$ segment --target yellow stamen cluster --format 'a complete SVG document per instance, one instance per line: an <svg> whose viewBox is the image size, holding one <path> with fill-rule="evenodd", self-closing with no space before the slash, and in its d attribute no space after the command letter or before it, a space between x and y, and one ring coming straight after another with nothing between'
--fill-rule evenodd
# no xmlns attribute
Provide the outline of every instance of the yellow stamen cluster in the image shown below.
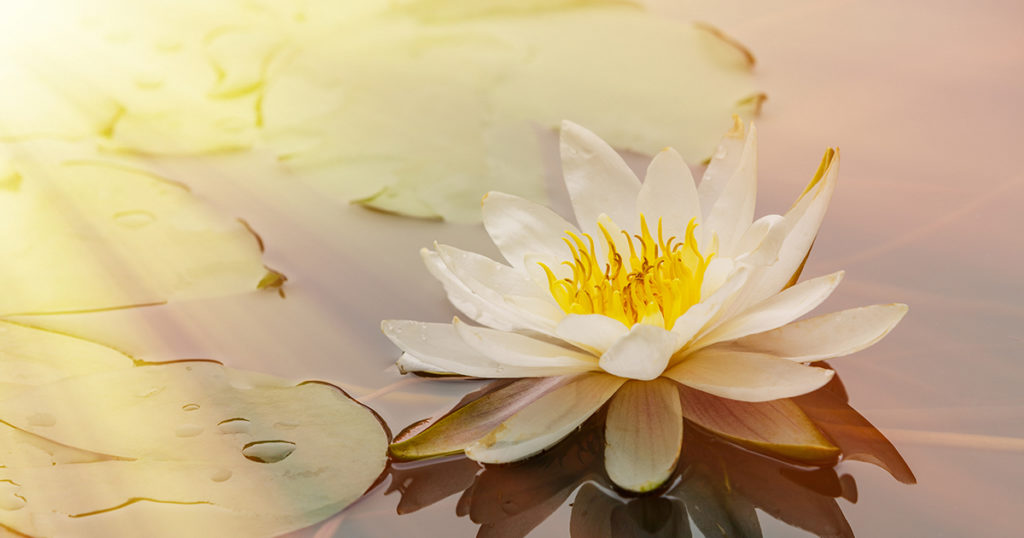
<svg viewBox="0 0 1024 538"><path fill-rule="evenodd" d="M572 252L573 260L562 262L571 268L573 277L559 279L547 265L540 263L546 274L551 294L566 313L577 314L601 314L618 320L629 326L639 323L653 323L671 329L678 317L699 301L704 273L713 254L705 258L698 250L694 232L696 225L694 220L690 221L682 243L674 236L664 239L661 218L658 222L656 239L652 236L645 217L641 215L641 233L631 237L625 230L621 232L625 239L618 246L605 225L598 223L606 248L606 262L602 263L596 250L593 237L585 233L581 236L569 231L564 239ZM628 247L628 256L618 250L623 244Z"/></svg>

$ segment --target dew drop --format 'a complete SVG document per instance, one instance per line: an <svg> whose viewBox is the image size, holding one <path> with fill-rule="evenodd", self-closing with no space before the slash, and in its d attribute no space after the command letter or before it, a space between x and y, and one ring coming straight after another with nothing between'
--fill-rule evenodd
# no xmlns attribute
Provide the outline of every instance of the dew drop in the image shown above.
<svg viewBox="0 0 1024 538"><path fill-rule="evenodd" d="M175 431L175 436L182 438L194 437L202 433L203 429L201 426L193 424L181 424Z"/></svg>
<svg viewBox="0 0 1024 538"><path fill-rule="evenodd" d="M242 450L243 456L249 460L261 463L276 463L286 458L294 451L296 447L295 443L281 440L271 440L267 441L262 441L252 442L245 445Z"/></svg>
<svg viewBox="0 0 1024 538"><path fill-rule="evenodd" d="M724 159L727 154L727 148L723 145L719 145L716 150L714 154L714 159Z"/></svg>
<svg viewBox="0 0 1024 538"><path fill-rule="evenodd" d="M150 212L143 210L120 211L114 214L114 219L117 224L125 228L134 229L139 229L151 223L155 220L155 216Z"/></svg>
<svg viewBox="0 0 1024 538"><path fill-rule="evenodd" d="M210 475L210 479L215 482L223 482L231 478L233 472L228 469L218 469L213 471Z"/></svg>
<svg viewBox="0 0 1024 538"><path fill-rule="evenodd" d="M233 418L218 422L218 428L221 434L249 433L250 429L250 421L243 418Z"/></svg>
<svg viewBox="0 0 1024 538"><path fill-rule="evenodd" d="M182 406L182 410L187 412L194 411L200 409L200 404L190 403Z"/></svg>
<svg viewBox="0 0 1024 538"><path fill-rule="evenodd" d="M57 422L55 416L49 413L36 413L27 417L28 423L32 426L47 427L54 426Z"/></svg>

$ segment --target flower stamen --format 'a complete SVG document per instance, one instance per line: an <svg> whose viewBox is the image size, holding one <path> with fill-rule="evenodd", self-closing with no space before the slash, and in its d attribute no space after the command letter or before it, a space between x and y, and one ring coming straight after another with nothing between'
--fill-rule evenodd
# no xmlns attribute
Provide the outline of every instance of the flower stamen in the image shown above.
<svg viewBox="0 0 1024 538"><path fill-rule="evenodd" d="M546 275L550 292L564 312L575 314L600 314L616 319L629 326L639 323L658 323L670 330L678 318L700 300L704 273L714 253L704 256L698 249L694 231L696 227L695 219L689 222L683 242L674 235L665 240L661 218L657 224L656 238L652 234L645 217L641 215L640 233L632 236L622 230L629 253L627 264L606 226L599 221L598 226L606 248L606 262L601 264L593 236L568 232L563 239L570 249L573 260L562 262L571 268L573 276L559 279L547 265L540 263Z"/></svg>

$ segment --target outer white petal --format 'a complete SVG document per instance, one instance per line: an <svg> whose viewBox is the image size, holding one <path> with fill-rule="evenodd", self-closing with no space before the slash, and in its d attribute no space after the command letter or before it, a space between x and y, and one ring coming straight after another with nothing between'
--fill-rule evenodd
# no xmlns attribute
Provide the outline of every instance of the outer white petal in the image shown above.
<svg viewBox="0 0 1024 538"><path fill-rule="evenodd" d="M435 248L446 265L464 282L474 282L502 294L543 297L554 303L548 290L539 286L523 271L510 267L480 254L441 244L435 244Z"/></svg>
<svg viewBox="0 0 1024 538"><path fill-rule="evenodd" d="M599 364L602 369L611 374L621 377L642 380L656 379L665 369L672 355L687 342L680 335L657 326L644 324L636 324L630 329L629 333L617 341L601 356Z"/></svg>
<svg viewBox="0 0 1024 538"><path fill-rule="evenodd" d="M735 400L754 402L765 401L796 396L816 390L829 381L835 373L831 370L807 366L768 355L710 348L702 350L691 355L665 372L664 376L690 387L718 396Z"/></svg>
<svg viewBox="0 0 1024 538"><path fill-rule="evenodd" d="M565 317L556 328L555 332L556 336L591 352L596 356L600 356L616 342L629 332L629 328L621 322L612 318L598 314L590 314L586 315L570 314Z"/></svg>
<svg viewBox="0 0 1024 538"><path fill-rule="evenodd" d="M712 231L719 237L719 250L723 256L732 257L737 254L736 248L742 235L752 223L756 198L757 180L756 176L757 160L757 137L755 125L751 124L741 153L730 176L726 178L713 178L714 181L725 181L725 185L720 190L710 209L704 205L705 199L701 198L701 206L705 214L704 222L705 234Z"/></svg>
<svg viewBox="0 0 1024 538"><path fill-rule="evenodd" d="M571 369L578 372L598 370L597 357L515 333L471 326L456 319L453 323L456 333L470 348L502 365L529 368L550 368L555 367Z"/></svg>
<svg viewBox="0 0 1024 538"><path fill-rule="evenodd" d="M761 352L800 362L807 362L848 355L873 345L891 331L907 312L908 307L902 303L861 307L827 314L791 323L776 329L743 337L729 344L734 348Z"/></svg>
<svg viewBox="0 0 1024 538"><path fill-rule="evenodd" d="M696 219L700 224L701 214L695 181L689 168L678 152L671 148L667 148L656 155L651 162L636 201L637 212L646 216L651 226L656 226L658 217L662 219L663 227L669 237L673 235L682 237L691 219Z"/></svg>
<svg viewBox="0 0 1024 538"><path fill-rule="evenodd" d="M602 373L582 374L572 382L548 393L514 415L482 438L465 448L466 455L473 460L488 463L502 463L521 460L548 448L564 438L602 406L626 380Z"/></svg>
<svg viewBox="0 0 1024 538"><path fill-rule="evenodd" d="M553 260L557 263L570 257L571 253L562 239L567 231L579 232L576 227L546 207L519 197L498 192L491 192L484 198L482 210L483 222L486 230L507 261L514 267L524 267L524 257L530 254L540 254Z"/></svg>
<svg viewBox="0 0 1024 538"><path fill-rule="evenodd" d="M785 226L780 226L772 233L785 235L778 248L777 261L765 269L763 273L757 277L757 284L750 287L751 295L745 300L745 304L753 304L778 292L787 284L808 253L814 240L826 212L837 182L839 163L839 153L836 149L834 155L822 172L822 176L799 198L790 211L785 214Z"/></svg>
<svg viewBox="0 0 1024 538"><path fill-rule="evenodd" d="M526 328L518 313L512 312L504 305L497 305L475 293L447 267L437 252L423 248L420 253L429 272L442 283L449 300L456 308L470 318L482 324L492 327L505 330L514 330Z"/></svg>
<svg viewBox="0 0 1024 538"><path fill-rule="evenodd" d="M597 231L596 225L598 217L604 212L621 225L631 225L635 219L635 201L640 189L640 182L618 153L594 133L571 122L563 121L561 126L560 147L564 178L578 223L584 231L593 234Z"/></svg>
<svg viewBox="0 0 1024 538"><path fill-rule="evenodd" d="M451 324L429 323L401 320L384 320L381 325L383 333L405 353L399 362L400 369L407 372L415 371L437 373L449 373L480 378L541 377L563 375L577 372L578 368L561 366L541 367L526 367L505 365L486 357L465 343Z"/></svg>
<svg viewBox="0 0 1024 538"><path fill-rule="evenodd" d="M549 297L541 298L533 283L524 276L522 282L508 282L514 276L507 273L488 273L480 270L472 271L473 265L484 257L467 252L467 257L445 255L454 252L465 252L457 249L445 250L439 245L439 252L434 252L424 249L421 253L428 268L445 286L450 301L469 317L485 325L505 330L527 329L550 334L557 323L564 315ZM516 295L507 295L500 286L515 285L535 296L525 298L528 304L522 305L514 301ZM458 262L474 259L474 264L462 265Z"/></svg>
<svg viewBox="0 0 1024 538"><path fill-rule="evenodd" d="M843 271L834 273L802 282L757 304L741 313L725 321L701 337L692 346L693 350L718 342L730 340L780 327L796 319L817 307L832 293L842 279Z"/></svg>
<svg viewBox="0 0 1024 538"><path fill-rule="evenodd" d="M608 409L605 431L605 466L612 481L627 490L638 492L645 492L655 489L666 481L675 469L679 456L683 438L683 421L679 390L674 382L666 379L657 379L652 381L629 381L613 396Z"/></svg>

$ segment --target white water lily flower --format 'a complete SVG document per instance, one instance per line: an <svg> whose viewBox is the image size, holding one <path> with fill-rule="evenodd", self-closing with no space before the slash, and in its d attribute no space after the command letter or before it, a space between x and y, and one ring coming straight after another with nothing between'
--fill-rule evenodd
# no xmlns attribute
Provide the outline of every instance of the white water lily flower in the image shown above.
<svg viewBox="0 0 1024 538"><path fill-rule="evenodd" d="M668 148L653 158L642 184L616 152L589 130L565 121L561 130L563 174L579 227L544 207L514 196L491 192L483 202L484 225L509 265L443 244L421 251L429 271L442 282L453 305L483 327L456 320L449 324L385 320L383 332L405 352L397 363L403 372L426 372L488 378L523 378L459 408L416 435L393 445L391 454L404 460L461 452L478 462L499 463L521 460L554 445L607 403L605 465L612 481L638 493L656 488L672 475L681 449L684 417L729 437L768 445L790 444L790 454L835 454L835 449L788 399L817 389L830 380L834 372L804 363L845 355L870 346L890 331L907 311L903 304L874 305L796 321L824 301L842 280L840 272L796 283L836 185L839 151L829 149L813 179L788 212L753 220L756 191L756 131L736 120L697 186L679 154Z"/></svg>

